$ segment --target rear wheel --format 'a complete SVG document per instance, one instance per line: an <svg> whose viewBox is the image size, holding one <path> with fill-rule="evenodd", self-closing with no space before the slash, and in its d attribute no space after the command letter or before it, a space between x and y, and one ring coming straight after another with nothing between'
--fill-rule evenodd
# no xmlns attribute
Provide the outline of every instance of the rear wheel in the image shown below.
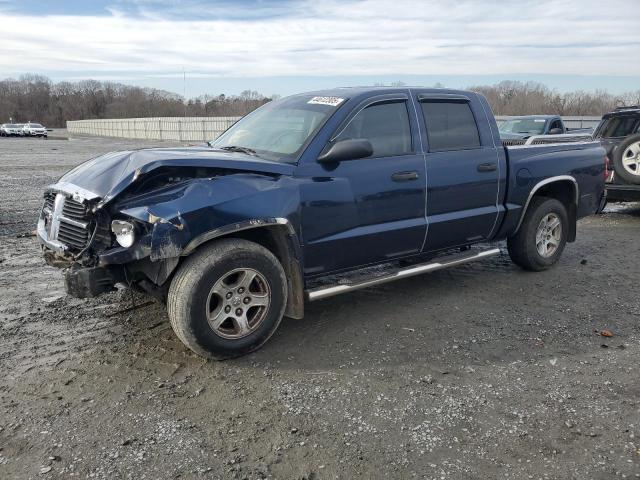
<svg viewBox="0 0 640 480"><path fill-rule="evenodd" d="M181 265L172 282L168 292L167 307L172 327L177 335L186 346L199 355L217 359L227 359L247 354L262 346L276 330L283 316L287 299L286 278L280 263L270 251L255 243L238 239L230 239L217 242L194 254Z"/></svg>
<svg viewBox="0 0 640 480"><path fill-rule="evenodd" d="M542 197L535 197L531 202L520 227L516 235L508 239L508 251L513 262L526 270L539 271L547 269L557 262L561 255L566 244L569 227L568 214L565 206L559 200Z"/></svg>
<svg viewBox="0 0 640 480"><path fill-rule="evenodd" d="M617 176L629 183L634 184L640 184L640 135L632 135L619 144L613 152L613 167Z"/></svg>

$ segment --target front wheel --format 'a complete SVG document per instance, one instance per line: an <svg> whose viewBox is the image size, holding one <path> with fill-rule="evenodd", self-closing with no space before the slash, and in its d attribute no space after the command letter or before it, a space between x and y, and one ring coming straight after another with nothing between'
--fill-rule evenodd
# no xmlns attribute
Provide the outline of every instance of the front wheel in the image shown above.
<svg viewBox="0 0 640 480"><path fill-rule="evenodd" d="M226 239L212 244L195 253L180 266L170 285L167 301L167 308L171 324L176 334L185 345L199 355L220 360L245 355L261 347L274 333L283 317L287 299L286 277L279 261L269 250L255 243L238 239Z"/></svg>
<svg viewBox="0 0 640 480"><path fill-rule="evenodd" d="M565 206L559 201L555 199L542 197L535 197L531 202L524 219L517 233L507 241L509 254L513 262L526 270L539 271L548 269L558 261L566 245L569 226L568 214Z"/></svg>

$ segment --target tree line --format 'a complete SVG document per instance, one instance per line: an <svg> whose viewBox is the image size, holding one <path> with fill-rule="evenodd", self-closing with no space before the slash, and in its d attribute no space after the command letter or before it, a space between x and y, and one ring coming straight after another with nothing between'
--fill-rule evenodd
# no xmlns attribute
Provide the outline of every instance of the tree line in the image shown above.
<svg viewBox="0 0 640 480"><path fill-rule="evenodd" d="M114 118L204 116L242 116L273 99L251 90L244 91L239 95L206 95L186 100L177 94L161 90L93 80L55 83L43 76L28 74L16 79L0 80L0 123L11 120L20 123L28 121L40 122L49 127L64 127L67 120ZM640 90L620 95L614 95L600 89L592 92L580 91L560 93L536 82L503 81L495 85L474 86L469 89L484 94L496 115L552 114L584 116L598 116L620 105L640 105ZM393 86L404 86L403 82L395 82Z"/></svg>
<svg viewBox="0 0 640 480"><path fill-rule="evenodd" d="M162 90L132 86L110 82L101 82L94 80L55 83L46 77L28 74L16 79L0 80L0 123L12 121L19 123L30 121L39 122L48 127L64 127L67 120L147 117L218 116L242 116L272 99L254 91L248 90L234 96L218 95L205 95L185 101L181 96Z"/></svg>
<svg viewBox="0 0 640 480"><path fill-rule="evenodd" d="M640 90L619 95L614 95L602 90L597 90L590 92L580 90L569 92L559 93L540 83L531 82L504 81L495 85L470 87L469 89L482 94L487 98L495 115L556 114L566 116L599 116L619 106L634 105L640 105Z"/></svg>

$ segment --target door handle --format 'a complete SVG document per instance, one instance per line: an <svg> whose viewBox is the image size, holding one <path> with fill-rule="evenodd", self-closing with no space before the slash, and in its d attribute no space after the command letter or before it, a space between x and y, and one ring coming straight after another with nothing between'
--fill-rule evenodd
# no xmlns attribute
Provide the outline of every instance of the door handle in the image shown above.
<svg viewBox="0 0 640 480"><path fill-rule="evenodd" d="M495 163L482 163L477 166L477 171L480 172L489 172L497 170L497 164Z"/></svg>
<svg viewBox="0 0 640 480"><path fill-rule="evenodd" d="M398 182L409 181L418 179L419 176L417 171L405 171L403 172L397 172L393 174L392 173L391 179L396 182Z"/></svg>

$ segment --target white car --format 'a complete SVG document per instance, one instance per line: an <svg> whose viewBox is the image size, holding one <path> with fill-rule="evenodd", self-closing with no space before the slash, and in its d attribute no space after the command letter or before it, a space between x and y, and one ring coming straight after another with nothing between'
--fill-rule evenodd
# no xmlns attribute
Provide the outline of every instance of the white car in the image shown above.
<svg viewBox="0 0 640 480"><path fill-rule="evenodd" d="M35 136L47 138L47 129L40 124L34 123L29 122L24 125L23 130L23 134L26 136Z"/></svg>
<svg viewBox="0 0 640 480"><path fill-rule="evenodd" d="M13 136L23 136L23 125L17 124L5 123L0 126L0 136L6 137Z"/></svg>

